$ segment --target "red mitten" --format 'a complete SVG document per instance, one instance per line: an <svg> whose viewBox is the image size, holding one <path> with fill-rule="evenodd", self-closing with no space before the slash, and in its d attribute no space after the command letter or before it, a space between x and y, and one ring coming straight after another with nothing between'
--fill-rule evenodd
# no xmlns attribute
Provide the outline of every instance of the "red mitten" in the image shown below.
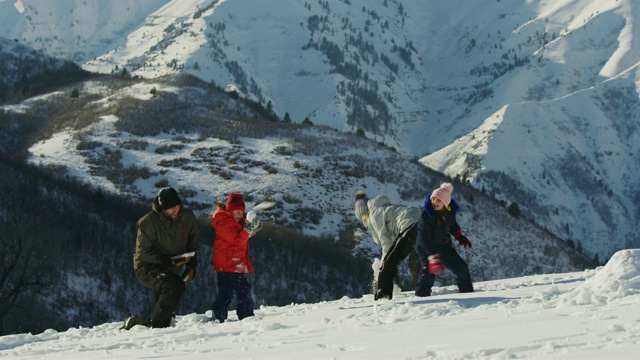
<svg viewBox="0 0 640 360"><path fill-rule="evenodd" d="M428 257L429 265L428 263L428 268L429 272L436 275L444 272L445 268L440 259L440 255L438 254L434 254L436 255L431 255Z"/></svg>

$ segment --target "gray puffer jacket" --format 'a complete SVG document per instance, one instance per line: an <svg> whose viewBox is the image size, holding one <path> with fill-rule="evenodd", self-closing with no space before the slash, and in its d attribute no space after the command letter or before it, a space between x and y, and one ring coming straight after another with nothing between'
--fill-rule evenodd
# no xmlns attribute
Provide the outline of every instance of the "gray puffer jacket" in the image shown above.
<svg viewBox="0 0 640 360"><path fill-rule="evenodd" d="M379 241L382 247L382 258L383 258L401 233L419 220L422 210L418 207L395 205L391 203L388 197L382 195L378 195L367 202L369 213L369 220L366 228L372 233L375 243Z"/></svg>

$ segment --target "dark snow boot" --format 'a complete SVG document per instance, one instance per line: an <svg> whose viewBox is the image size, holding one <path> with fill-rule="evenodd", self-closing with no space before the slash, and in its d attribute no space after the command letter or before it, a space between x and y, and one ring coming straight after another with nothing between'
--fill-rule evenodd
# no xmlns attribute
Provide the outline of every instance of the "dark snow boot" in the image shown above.
<svg viewBox="0 0 640 360"><path fill-rule="evenodd" d="M431 291L423 287L420 287L416 288L414 295L418 297L426 297L431 296Z"/></svg>
<svg viewBox="0 0 640 360"><path fill-rule="evenodd" d="M458 286L460 294L461 293L467 293L474 292L474 289L472 283L470 279L464 279L460 281L458 281Z"/></svg>
<svg viewBox="0 0 640 360"><path fill-rule="evenodd" d="M145 318L143 318L136 316L129 315L126 318L123 325L120 329L130 330L133 327L137 325L142 325L148 327L150 327L150 320Z"/></svg>
<svg viewBox="0 0 640 360"><path fill-rule="evenodd" d="M415 296L420 297L426 297L431 296L431 291L435 281L435 275L431 274L426 267L421 270L419 279L418 280L415 291Z"/></svg>
<svg viewBox="0 0 640 360"><path fill-rule="evenodd" d="M387 292L389 291L385 291L382 289L377 289L376 293L374 295L374 300L378 300L385 299L389 300L392 299L392 293Z"/></svg>

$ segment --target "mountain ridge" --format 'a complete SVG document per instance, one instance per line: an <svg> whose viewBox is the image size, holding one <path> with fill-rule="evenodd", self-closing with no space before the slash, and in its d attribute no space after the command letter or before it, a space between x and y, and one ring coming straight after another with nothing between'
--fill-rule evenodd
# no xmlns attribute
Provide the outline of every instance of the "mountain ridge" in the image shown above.
<svg viewBox="0 0 640 360"><path fill-rule="evenodd" d="M280 118L287 114L297 123L308 117L313 123L347 131L363 130L366 136L409 155L422 158L422 163L504 200L517 203L523 212L567 240L581 243L587 253L607 257L619 248L639 246L637 217L638 205L639 187L631 164L638 163L637 97L637 29L632 25L640 10L632 1L594 3L589 1L533 2L520 1L471 4L464 2L383 1L379 3L351 0L337 2L282 0L256 4L243 0L143 3L134 9L115 1L109 10L120 15L112 25L105 17L96 17L95 24L109 24L88 33L105 40L94 42L76 27L80 19L51 23L52 14L83 14L89 10L81 1L69 0L52 9L36 0L0 3L8 36L26 44L76 56L86 69L108 73L126 68L132 75L153 78L169 73L188 72L223 87L232 83L248 98L271 107ZM506 106L502 122L481 146L490 150L483 153L467 148L448 153L456 139L475 133ZM626 129L626 135L596 131L582 132L585 122ZM44 36L42 31L28 26L37 21L57 36ZM613 209L602 208L603 199L590 194L608 194ZM446 168L438 161L443 155L452 159ZM547 187L531 182L534 177L545 183L553 176ZM79 50L92 45L96 50L90 55ZM566 164L584 164L561 173ZM519 152L521 143L535 144ZM512 138L509 150L503 147ZM21 13L15 5L23 4Z"/></svg>

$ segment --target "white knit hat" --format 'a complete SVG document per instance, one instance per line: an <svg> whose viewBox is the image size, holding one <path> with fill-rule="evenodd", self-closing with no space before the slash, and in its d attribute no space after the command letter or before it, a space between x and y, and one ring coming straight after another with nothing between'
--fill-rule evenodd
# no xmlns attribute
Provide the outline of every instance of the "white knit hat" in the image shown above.
<svg viewBox="0 0 640 360"><path fill-rule="evenodd" d="M356 217L360 220L361 219L363 215L368 214L369 212L367 205L367 200L368 200L366 195L363 191L359 190L356 192L355 201L355 213Z"/></svg>

